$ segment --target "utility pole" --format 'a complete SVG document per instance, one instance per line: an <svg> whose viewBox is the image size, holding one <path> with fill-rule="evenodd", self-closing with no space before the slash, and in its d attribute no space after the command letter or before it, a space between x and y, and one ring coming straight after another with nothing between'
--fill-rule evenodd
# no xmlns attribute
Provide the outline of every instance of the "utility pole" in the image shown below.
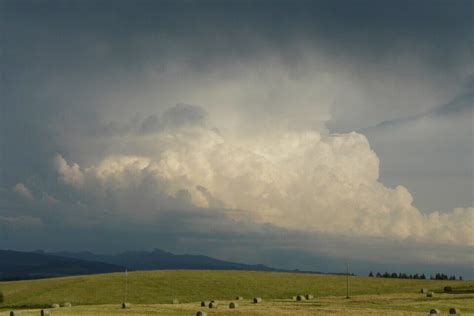
<svg viewBox="0 0 474 316"><path fill-rule="evenodd" d="M124 298L124 302L127 302L128 292L128 272L126 268L125 273L125 285Z"/></svg>
<svg viewBox="0 0 474 316"><path fill-rule="evenodd" d="M349 263L346 263L346 299L349 299Z"/></svg>

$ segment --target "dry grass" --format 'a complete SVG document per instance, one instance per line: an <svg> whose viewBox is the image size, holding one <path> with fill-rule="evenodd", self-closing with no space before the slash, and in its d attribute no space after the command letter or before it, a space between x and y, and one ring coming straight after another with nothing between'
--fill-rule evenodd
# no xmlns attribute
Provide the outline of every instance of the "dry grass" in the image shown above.
<svg viewBox="0 0 474 316"><path fill-rule="evenodd" d="M123 274L110 274L12 282L0 282L0 288L5 292L6 302L0 305L0 315L7 315L10 310L21 310L21 316L39 315L39 310L52 303L61 302L72 302L72 307L51 310L53 315L167 315L174 316L195 315L198 310L206 311L210 315L397 315L427 315L432 308L440 309L446 315L451 307L459 307L464 315L474 315L474 281L441 281L384 279L361 277L350 277L351 299L345 299L345 277L327 275L230 271L149 271L129 273L129 295L127 299L131 304L130 309L120 309L123 298ZM219 300L219 305L217 309L202 308L200 302L211 298ZM296 302L291 299L295 294L314 293L315 299ZM237 301L240 306L236 309L229 309L229 303L236 300L236 293L247 299ZM420 293L420 288L425 288L436 293L435 297L427 298L426 294ZM263 302L256 304L252 304L252 298L262 296ZM443 293L445 286L452 286L453 293ZM171 304L174 297L179 300L180 304Z"/></svg>
<svg viewBox="0 0 474 316"><path fill-rule="evenodd" d="M355 296L350 299L332 296L308 301L296 302L289 300L267 300L258 304L254 304L249 300L239 301L239 309L229 309L228 306L231 301L221 301L217 309L204 309L200 306L200 302L181 304L148 304L134 305L128 310L122 310L120 305L102 305L74 306L70 308L54 309L54 315L102 315L106 316L119 315L164 315L174 316L195 315L197 311L202 310L209 315L240 315L255 316L259 315L266 316L275 315L279 316L292 315L379 315L395 316L426 315L433 308L439 308L443 314L447 314L450 307L456 306L462 310L464 315L474 315L474 294L452 295L439 295L435 301L425 299L421 294L406 293L408 294L366 295ZM40 310L25 310L21 312L22 316L38 315ZM0 316L9 315L5 310Z"/></svg>

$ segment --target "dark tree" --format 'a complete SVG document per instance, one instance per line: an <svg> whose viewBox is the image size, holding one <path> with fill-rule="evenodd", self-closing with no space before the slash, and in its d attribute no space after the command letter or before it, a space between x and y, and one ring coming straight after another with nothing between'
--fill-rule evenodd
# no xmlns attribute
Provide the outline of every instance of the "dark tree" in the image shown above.
<svg viewBox="0 0 474 316"><path fill-rule="evenodd" d="M426 277L423 273L420 277L420 279L426 279Z"/></svg>
<svg viewBox="0 0 474 316"><path fill-rule="evenodd" d="M371 270L368 276L370 277L374 277L373 273Z"/></svg>
<svg viewBox="0 0 474 316"><path fill-rule="evenodd" d="M381 272L377 272L376 274L376 278L377 276L379 278L383 276L379 273Z"/></svg>
<svg viewBox="0 0 474 316"><path fill-rule="evenodd" d="M0 303L1 305L4 301L4 297L3 292L0 291Z"/></svg>

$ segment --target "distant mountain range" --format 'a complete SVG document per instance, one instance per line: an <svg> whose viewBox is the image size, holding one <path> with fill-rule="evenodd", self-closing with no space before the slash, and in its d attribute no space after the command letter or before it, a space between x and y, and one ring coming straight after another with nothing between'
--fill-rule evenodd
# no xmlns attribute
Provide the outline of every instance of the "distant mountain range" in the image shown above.
<svg viewBox="0 0 474 316"><path fill-rule="evenodd" d="M88 252L56 252L51 254L58 256L91 261L103 262L124 267L130 270L146 270L169 269L202 269L225 270L243 270L266 271L276 271L278 270L264 265L252 265L225 261L202 255L191 255L187 254L179 255L157 249L150 252L144 251L130 251L117 254L107 255L101 255Z"/></svg>
<svg viewBox="0 0 474 316"><path fill-rule="evenodd" d="M34 252L23 252L7 250L0 250L0 280L13 280L52 277L72 275L91 274L113 272L124 271L123 267L109 263L88 261L75 258L69 258Z"/></svg>
<svg viewBox="0 0 474 316"><path fill-rule="evenodd" d="M24 252L8 250L0 250L0 280L15 280L65 276L116 272L141 270L180 269L211 270L239 270L285 272L323 273L324 272L278 269L264 265L254 265L225 261L202 255L178 255L157 249L152 251L131 251L115 254L97 254L90 252L60 252L48 253L40 250L32 252ZM466 279L473 279L472 266L466 267L444 265L424 265L422 269L415 266L407 266L377 263L366 261L358 261L352 260L351 265L352 271L358 274L367 274L367 270L378 271L389 271L395 268L403 272L432 274L439 271L463 276ZM338 259L319 258L319 266L327 265L326 270L345 267L345 261ZM325 273L332 274L341 274L345 272L339 273Z"/></svg>
<svg viewBox="0 0 474 316"><path fill-rule="evenodd" d="M46 253L42 251L28 252L5 250L0 250L0 280L14 280L88 274L92 274L125 271L125 269L132 270L182 269L242 270L265 271L284 271L261 265L251 265L224 261L206 256L196 255L177 255L160 250L146 251L132 251L109 255L102 255L89 252L64 252Z"/></svg>

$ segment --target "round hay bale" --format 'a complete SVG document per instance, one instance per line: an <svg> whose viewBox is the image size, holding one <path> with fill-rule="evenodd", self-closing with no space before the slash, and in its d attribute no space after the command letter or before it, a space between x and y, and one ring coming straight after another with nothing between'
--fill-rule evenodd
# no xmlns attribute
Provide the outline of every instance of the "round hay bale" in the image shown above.
<svg viewBox="0 0 474 316"><path fill-rule="evenodd" d="M256 303L261 303L262 301L263 300L259 297L257 297L253 299L253 303L258 304Z"/></svg>
<svg viewBox="0 0 474 316"><path fill-rule="evenodd" d="M302 295L298 295L296 298L297 301L302 301L306 300L306 297Z"/></svg>
<svg viewBox="0 0 474 316"><path fill-rule="evenodd" d="M452 315L461 315L461 313L460 309L456 308L452 307L454 308L450 308L449 310L449 314Z"/></svg>
<svg viewBox="0 0 474 316"><path fill-rule="evenodd" d="M436 309L431 309L429 315L438 315L440 314L440 310Z"/></svg>
<svg viewBox="0 0 474 316"><path fill-rule="evenodd" d="M131 304L127 302L123 302L122 305L122 309L127 309L131 307Z"/></svg>
<svg viewBox="0 0 474 316"><path fill-rule="evenodd" d="M48 310L43 309L40 311L40 315L43 316L48 316L50 315L50 311Z"/></svg>
<svg viewBox="0 0 474 316"><path fill-rule="evenodd" d="M9 316L15 316L16 315L14 311L10 311Z"/></svg>
<svg viewBox="0 0 474 316"><path fill-rule="evenodd" d="M207 307L210 302L206 301L201 301L201 307Z"/></svg>
<svg viewBox="0 0 474 316"><path fill-rule="evenodd" d="M298 300L297 299L297 296L293 296L292 299L294 301Z"/></svg>
<svg viewBox="0 0 474 316"><path fill-rule="evenodd" d="M452 287L450 286L445 286L444 288L444 292L447 293L451 293L452 291Z"/></svg>
<svg viewBox="0 0 474 316"><path fill-rule="evenodd" d="M238 307L238 304L233 302L232 301L229 305L229 306L230 309L234 309Z"/></svg>
<svg viewBox="0 0 474 316"><path fill-rule="evenodd" d="M70 302L66 302L62 304L61 303L61 307L72 307L72 304Z"/></svg>
<svg viewBox="0 0 474 316"><path fill-rule="evenodd" d="M172 304L179 304L179 300L177 299L173 299L172 302Z"/></svg>
<svg viewBox="0 0 474 316"><path fill-rule="evenodd" d="M241 296L238 296L237 295L236 300L242 300L245 299Z"/></svg>
<svg viewBox="0 0 474 316"><path fill-rule="evenodd" d="M434 293L430 291L431 292L429 292L425 295L428 297L433 297L434 295Z"/></svg>
<svg viewBox="0 0 474 316"><path fill-rule="evenodd" d="M51 305L51 308L58 308L61 306L59 304L55 303Z"/></svg>
<svg viewBox="0 0 474 316"><path fill-rule="evenodd" d="M307 300L309 300L314 299L314 295L310 294L306 294L306 296L305 296Z"/></svg>
<svg viewBox="0 0 474 316"><path fill-rule="evenodd" d="M203 311L198 311L196 314L196 316L207 316L207 313Z"/></svg>
<svg viewBox="0 0 474 316"><path fill-rule="evenodd" d="M212 308L216 308L218 307L218 303L213 301L211 301L208 306L209 308L214 309Z"/></svg>
<svg viewBox="0 0 474 316"><path fill-rule="evenodd" d="M428 293L428 289L424 288L423 288L419 291L423 294L424 294Z"/></svg>

